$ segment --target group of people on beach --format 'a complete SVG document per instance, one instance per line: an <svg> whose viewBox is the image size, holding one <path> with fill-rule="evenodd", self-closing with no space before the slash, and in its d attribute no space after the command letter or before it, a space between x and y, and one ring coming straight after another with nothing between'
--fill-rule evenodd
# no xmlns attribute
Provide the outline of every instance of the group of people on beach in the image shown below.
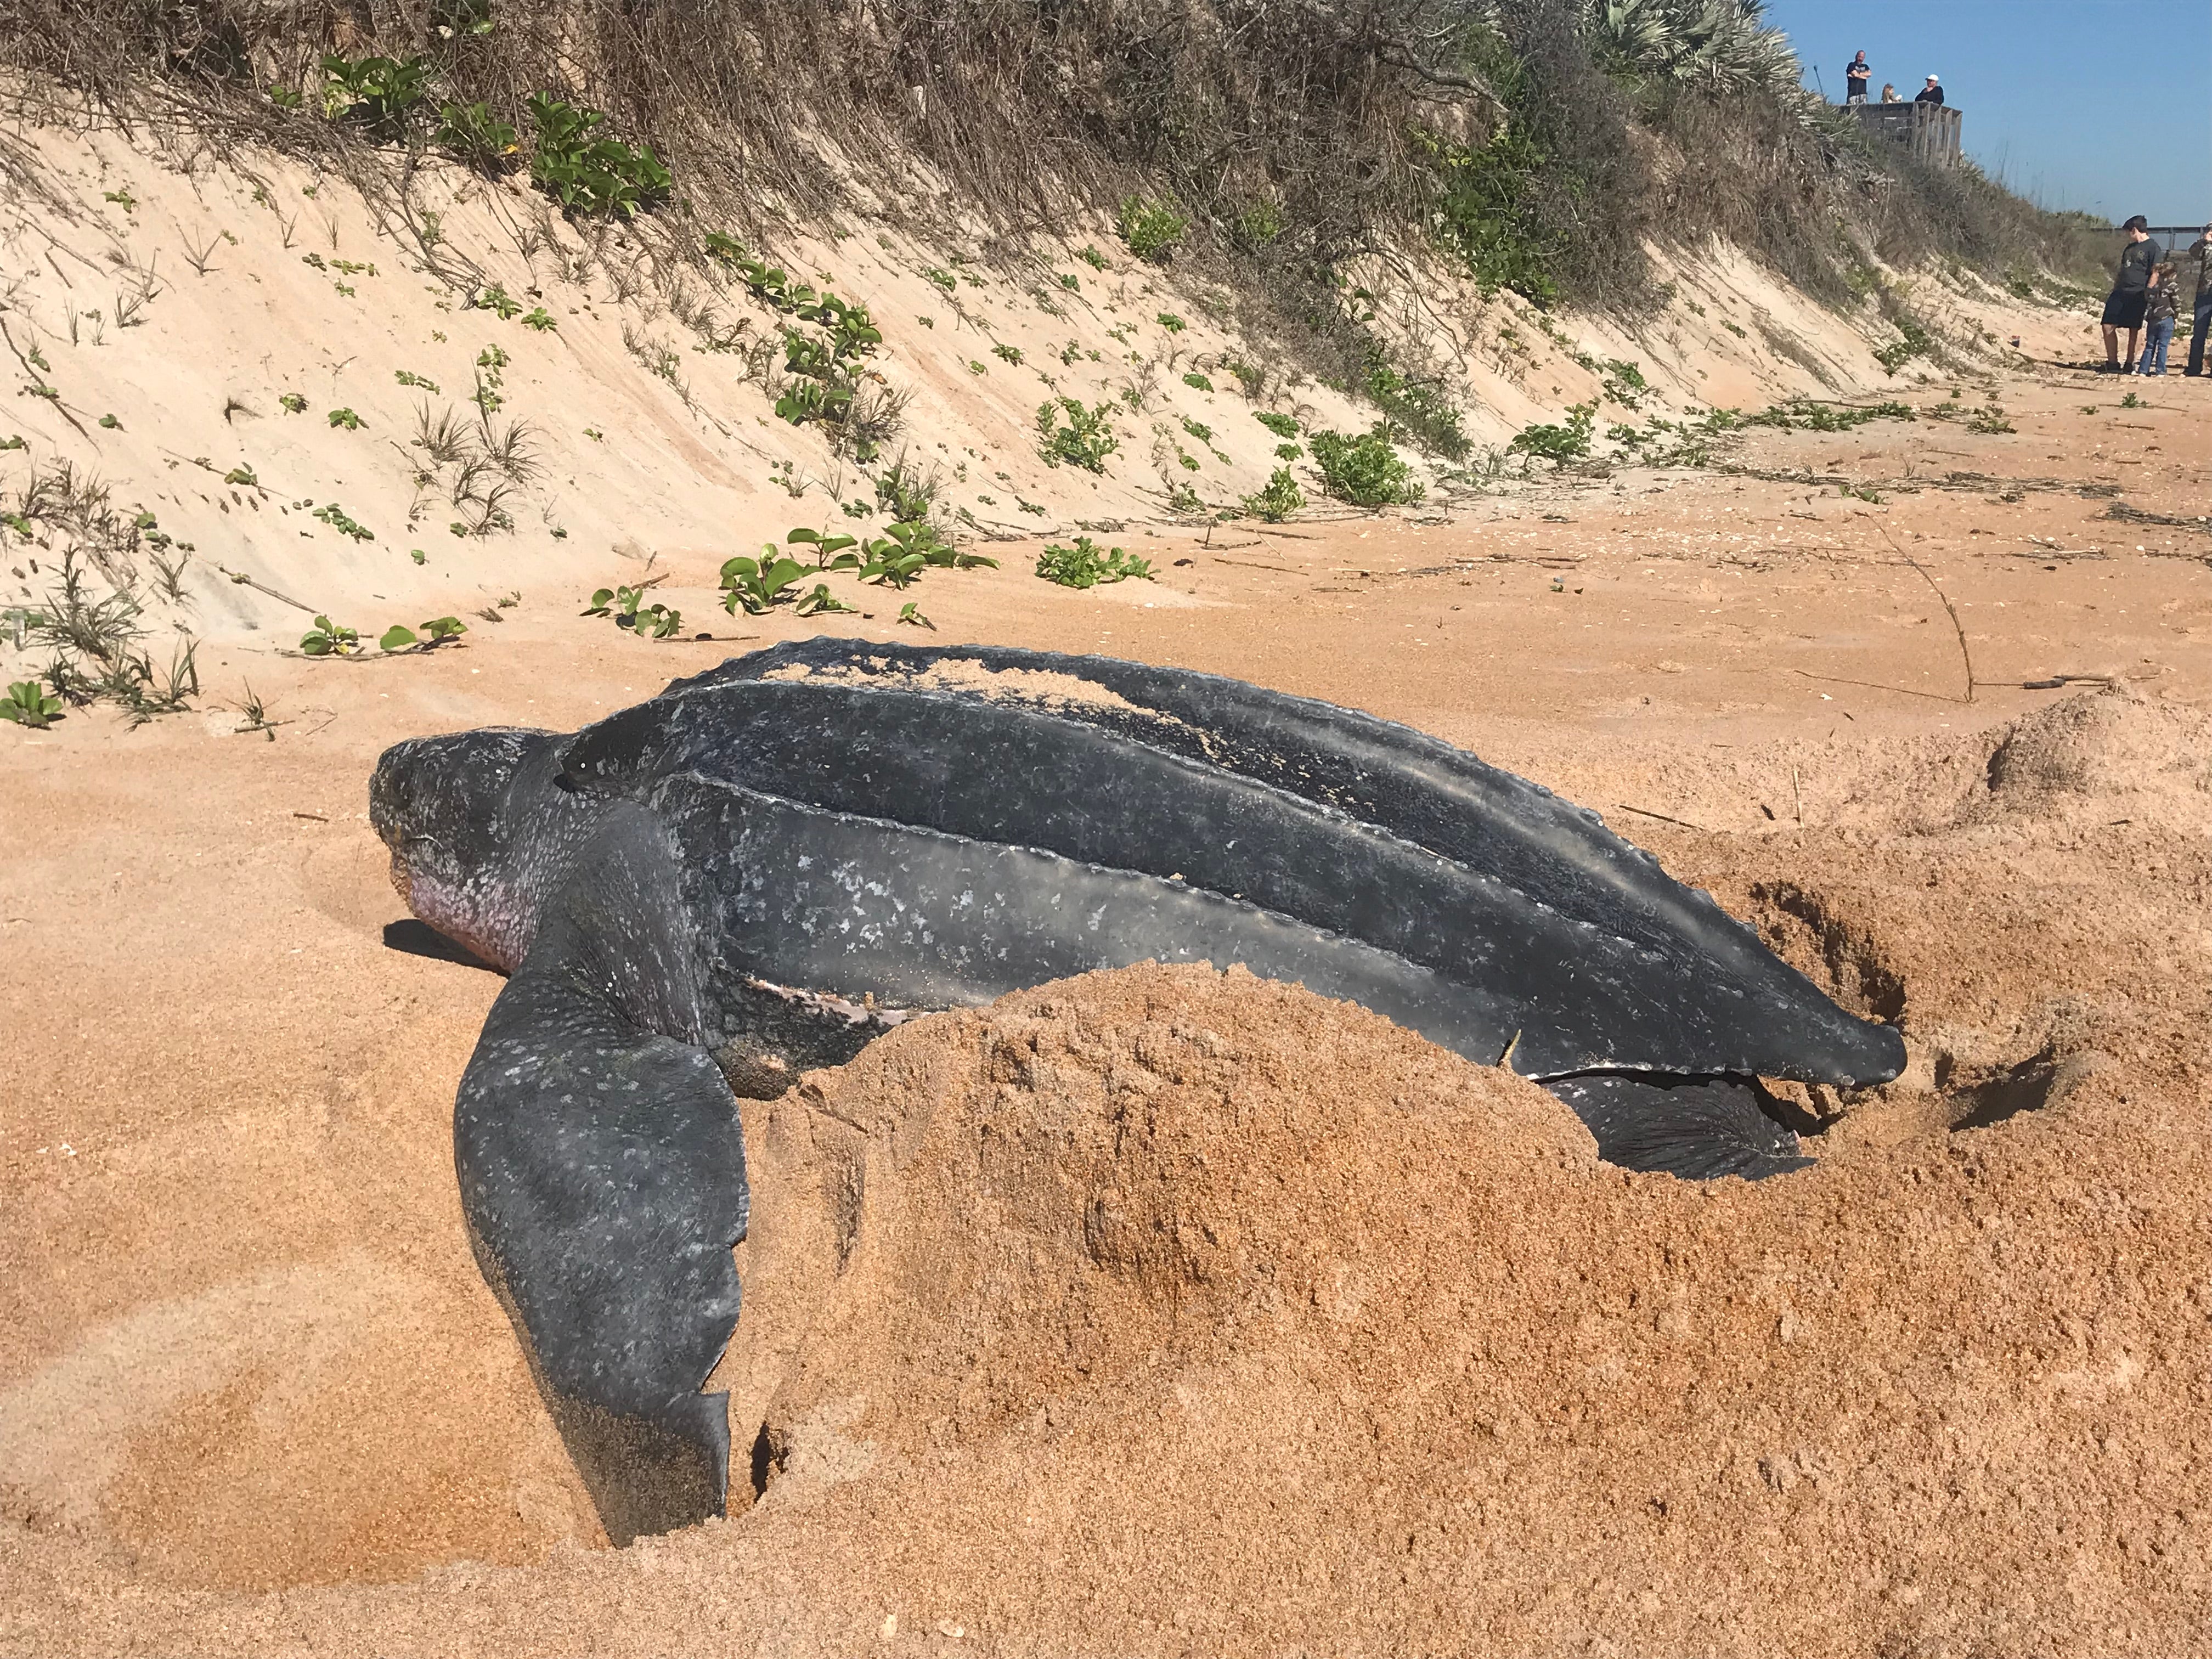
<svg viewBox="0 0 2212 1659"><path fill-rule="evenodd" d="M1864 50L1860 50L1846 67L1847 106L1868 104L1871 71ZM1932 73L1926 77L1923 88L1909 101L1918 104L1944 105L1946 97L1938 75ZM1879 100L1884 106L1905 102L1893 83L1884 83Z"/></svg>
<svg viewBox="0 0 2212 1659"><path fill-rule="evenodd" d="M2136 214L2121 228L2124 238L2113 287L2106 301L2101 318L2106 359L2100 373L2164 376L2179 306L2176 263L2149 234L2146 217ZM2203 374L2208 326L2212 326L2212 222L2186 252L2197 264L2191 330L2185 374L2195 377ZM2124 328L2129 336L2125 358L2118 351L2118 334Z"/></svg>

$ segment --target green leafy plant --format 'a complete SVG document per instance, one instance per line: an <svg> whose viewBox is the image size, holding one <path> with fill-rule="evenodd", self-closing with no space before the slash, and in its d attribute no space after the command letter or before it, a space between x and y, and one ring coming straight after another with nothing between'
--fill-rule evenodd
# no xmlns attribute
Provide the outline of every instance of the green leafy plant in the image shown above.
<svg viewBox="0 0 2212 1659"><path fill-rule="evenodd" d="M1564 252L1543 221L1540 181L1551 158L1523 125L1509 120L1483 145L1471 147L1424 131L1413 135L1415 152L1425 163L1430 185L1429 229L1435 240L1460 258L1468 273L1486 293L1507 289L1543 307L1558 300L1561 289L1551 270Z"/></svg>
<svg viewBox="0 0 2212 1659"><path fill-rule="evenodd" d="M557 321L542 306L534 308L520 319L522 325L535 331L542 332L557 329Z"/></svg>
<svg viewBox="0 0 2212 1659"><path fill-rule="evenodd" d="M374 533L354 520L336 502L331 502L315 510L312 516L339 531L343 534L358 541L374 540Z"/></svg>
<svg viewBox="0 0 2212 1659"><path fill-rule="evenodd" d="M1333 431L1312 433L1309 442L1328 495L1360 507L1372 507L1418 501L1421 490L1410 483L1410 469L1389 441L1388 425L1380 423L1368 433L1353 437Z"/></svg>
<svg viewBox="0 0 2212 1659"><path fill-rule="evenodd" d="M2118 406L2125 409L2138 409L2144 406L2137 393L2130 389L2123 398Z"/></svg>
<svg viewBox="0 0 2212 1659"><path fill-rule="evenodd" d="M357 653L360 648L359 630L334 623L326 615L318 614L313 617L313 626L301 639L300 648L303 654L313 657L331 655L343 656Z"/></svg>
<svg viewBox="0 0 2212 1659"><path fill-rule="evenodd" d="M96 424L106 429L120 429L121 423L118 418L112 413L102 414Z"/></svg>
<svg viewBox="0 0 2212 1659"><path fill-rule="evenodd" d="M1020 349L1004 343L994 346L994 356L1010 364L1018 366L1024 360L1024 354Z"/></svg>
<svg viewBox="0 0 2212 1659"><path fill-rule="evenodd" d="M590 617L611 615L617 627L633 631L637 636L667 640L681 629L683 613L658 602L649 606L641 605L647 586L641 584L596 590L582 616Z"/></svg>
<svg viewBox="0 0 2212 1659"><path fill-rule="evenodd" d="M520 302L507 293L501 284L492 284L484 288L474 300L476 307L492 311L502 320L510 320L520 314L522 308Z"/></svg>
<svg viewBox="0 0 2212 1659"><path fill-rule="evenodd" d="M487 172L503 171L520 151L519 136L514 125L497 118L487 103L446 103L441 106L441 121L433 141L472 167Z"/></svg>
<svg viewBox="0 0 2212 1659"><path fill-rule="evenodd" d="M1289 462L1298 460L1304 453L1303 447L1296 443L1278 444L1273 450L1274 457L1279 460Z"/></svg>
<svg viewBox="0 0 2212 1659"><path fill-rule="evenodd" d="M421 651L428 651L455 641L467 630L466 625L454 617L447 616L423 622L418 632L397 623L387 629L378 641L380 649L388 653L412 647Z"/></svg>
<svg viewBox="0 0 2212 1659"><path fill-rule="evenodd" d="M1914 357L1931 355L1935 343L1917 322L1910 316L1900 313L1893 319L1901 333L1899 340L1875 352L1875 358L1890 375L1897 374L1906 362ZM1744 331L1729 325L1741 337Z"/></svg>
<svg viewBox="0 0 2212 1659"><path fill-rule="evenodd" d="M1602 396L1632 410L1639 407L1641 399L1650 390L1638 364L1622 360L1607 360L1603 366L1609 373L1601 384Z"/></svg>
<svg viewBox="0 0 2212 1659"><path fill-rule="evenodd" d="M1101 271L1107 269L1108 263L1104 256L1093 246L1088 245L1077 251L1075 257Z"/></svg>
<svg viewBox="0 0 2212 1659"><path fill-rule="evenodd" d="M1118 448L1120 441L1107 421L1111 405L1103 403L1089 409L1074 398L1048 398L1038 409L1037 423L1042 437L1039 457L1054 467L1064 462L1097 473L1104 472L1106 459Z"/></svg>
<svg viewBox="0 0 2212 1659"><path fill-rule="evenodd" d="M527 101L537 131L532 168L534 183L555 197L566 210L587 215L629 216L665 199L674 179L648 145L630 146L599 132L606 119L604 112L581 108L541 93Z"/></svg>
<svg viewBox="0 0 2212 1659"><path fill-rule="evenodd" d="M426 390L434 396L441 392L438 385L427 378L407 370L395 370L395 381L400 386L416 387Z"/></svg>
<svg viewBox="0 0 2212 1659"><path fill-rule="evenodd" d="M1080 280L1072 273L1059 273L1056 279L1063 289L1071 292L1080 292Z"/></svg>
<svg viewBox="0 0 2212 1659"><path fill-rule="evenodd" d="M258 476L250 465L241 464L225 473L222 482L228 485L246 487L258 487Z"/></svg>
<svg viewBox="0 0 2212 1659"><path fill-rule="evenodd" d="M1737 423L1746 427L1764 426L1785 430L1805 430L1826 433L1848 431L1879 419L1915 420L1917 412L1909 405L1895 400L1869 405L1847 405L1824 404L1804 398L1794 398L1751 416L1741 417Z"/></svg>
<svg viewBox="0 0 2212 1659"><path fill-rule="evenodd" d="M1570 406L1568 421L1563 424L1533 424L1516 434L1509 447L1510 450L1560 465L1587 456L1590 451L1596 406L1592 403Z"/></svg>
<svg viewBox="0 0 2212 1659"><path fill-rule="evenodd" d="M136 200L125 186L119 190L103 192L103 200L121 206L128 215L135 213Z"/></svg>
<svg viewBox="0 0 2212 1659"><path fill-rule="evenodd" d="M1184 374L1182 379L1186 386L1210 394L1215 390L1213 384L1206 374L1196 371Z"/></svg>
<svg viewBox="0 0 2212 1659"><path fill-rule="evenodd" d="M898 623L920 627L935 632L934 623L918 609L918 602L908 601L902 605L895 621Z"/></svg>
<svg viewBox="0 0 2212 1659"><path fill-rule="evenodd" d="M741 606L750 615L765 614L777 604L792 597L789 591L805 572L796 560L779 556L775 544L767 544L759 558L740 556L726 561L720 572L724 608L733 616Z"/></svg>
<svg viewBox="0 0 2212 1659"><path fill-rule="evenodd" d="M1126 553L1122 548L1101 549L1089 535L1078 535L1073 544L1050 544L1036 556L1035 574L1062 586L1082 589L1133 578L1152 580L1154 573L1148 561Z"/></svg>
<svg viewBox="0 0 2212 1659"><path fill-rule="evenodd" d="M1297 435L1300 429L1297 422L1289 416L1266 410L1255 410L1255 419L1279 438L1289 439Z"/></svg>
<svg viewBox="0 0 2212 1659"><path fill-rule="evenodd" d="M1157 324L1170 333L1174 334L1185 331L1188 326L1187 322L1177 314L1164 312L1155 316Z"/></svg>
<svg viewBox="0 0 2212 1659"><path fill-rule="evenodd" d="M1156 263L1166 261L1182 240L1188 222L1166 203L1152 198L1133 194L1123 200L1117 213L1117 225L1122 239L1138 258Z"/></svg>
<svg viewBox="0 0 2212 1659"><path fill-rule="evenodd" d="M387 137L396 135L405 117L428 98L437 75L427 58L418 56L400 59L374 56L352 60L337 52L323 55L319 66L324 78L320 97L326 118L358 123Z"/></svg>
<svg viewBox="0 0 2212 1659"><path fill-rule="evenodd" d="M349 406L328 411L328 423L332 428L350 430L361 430L364 424L361 417Z"/></svg>
<svg viewBox="0 0 2212 1659"><path fill-rule="evenodd" d="M1273 471L1267 486L1260 491L1243 498L1243 507L1249 513L1270 523L1280 523L1304 505L1304 498L1288 467L1279 467Z"/></svg>
<svg viewBox="0 0 2212 1659"><path fill-rule="evenodd" d="M9 684L4 699L0 699L0 718L33 728L45 728L64 714L64 705L59 698L46 694L38 681L24 681Z"/></svg>
<svg viewBox="0 0 2212 1659"><path fill-rule="evenodd" d="M303 395L291 392L278 394L277 402L288 413L297 414L305 412L308 402Z"/></svg>

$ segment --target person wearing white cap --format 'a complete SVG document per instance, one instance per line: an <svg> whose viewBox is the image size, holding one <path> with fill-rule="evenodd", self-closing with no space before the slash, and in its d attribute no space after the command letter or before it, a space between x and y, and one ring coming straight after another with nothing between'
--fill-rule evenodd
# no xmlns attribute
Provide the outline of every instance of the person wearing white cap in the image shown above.
<svg viewBox="0 0 2212 1659"><path fill-rule="evenodd" d="M1913 100L1917 103L1929 104L1941 106L1945 104L1945 94L1937 74L1930 73L1927 77L1925 84Z"/></svg>

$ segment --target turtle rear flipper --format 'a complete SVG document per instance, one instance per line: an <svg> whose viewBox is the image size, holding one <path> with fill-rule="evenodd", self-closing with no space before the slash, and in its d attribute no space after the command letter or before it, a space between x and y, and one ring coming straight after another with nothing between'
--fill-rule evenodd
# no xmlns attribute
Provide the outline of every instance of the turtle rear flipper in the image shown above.
<svg viewBox="0 0 2212 1659"><path fill-rule="evenodd" d="M542 1394L611 1538L619 1544L724 1512L729 1439L725 1395L700 1393L737 1324L740 1292L731 1250L745 1232L748 1201L740 1123L728 1085L696 1036L695 956L664 831L650 811L623 806L592 841L546 909L530 952L495 1004L459 1091L454 1150L463 1203L479 1264L516 1326Z"/></svg>
<svg viewBox="0 0 2212 1659"><path fill-rule="evenodd" d="M1747 1082L1732 1077L1600 1072L1544 1080L1543 1085L1570 1106L1591 1133L1604 1161L1628 1169L1702 1180L1734 1175L1754 1181L1811 1166L1814 1161L1800 1154L1796 1135L1761 1111L1757 1091Z"/></svg>

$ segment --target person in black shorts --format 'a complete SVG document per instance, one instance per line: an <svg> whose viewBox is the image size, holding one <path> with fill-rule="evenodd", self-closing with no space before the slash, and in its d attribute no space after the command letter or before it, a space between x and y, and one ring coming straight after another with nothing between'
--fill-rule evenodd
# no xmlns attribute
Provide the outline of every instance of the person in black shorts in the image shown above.
<svg viewBox="0 0 2212 1659"><path fill-rule="evenodd" d="M2107 358L2102 373L2127 373L2118 352L2118 332L2124 327L2129 333L2126 365L2132 365L2136 360L2143 325L2151 273L2163 258L2164 249L2148 235L2145 216L2139 215L2130 217L2122 228L2128 240L2122 251L2114 285L2106 302L2101 319Z"/></svg>
<svg viewBox="0 0 2212 1659"><path fill-rule="evenodd" d="M1871 72L1864 51L1861 49L1846 68L1847 104L1856 105L1866 103Z"/></svg>
<svg viewBox="0 0 2212 1659"><path fill-rule="evenodd" d="M2208 331L2212 331L2212 223L2206 224L2203 234L2191 245L2187 252L2198 262L2195 289L2192 332L2191 337L2185 374L2191 376L2203 375Z"/></svg>

